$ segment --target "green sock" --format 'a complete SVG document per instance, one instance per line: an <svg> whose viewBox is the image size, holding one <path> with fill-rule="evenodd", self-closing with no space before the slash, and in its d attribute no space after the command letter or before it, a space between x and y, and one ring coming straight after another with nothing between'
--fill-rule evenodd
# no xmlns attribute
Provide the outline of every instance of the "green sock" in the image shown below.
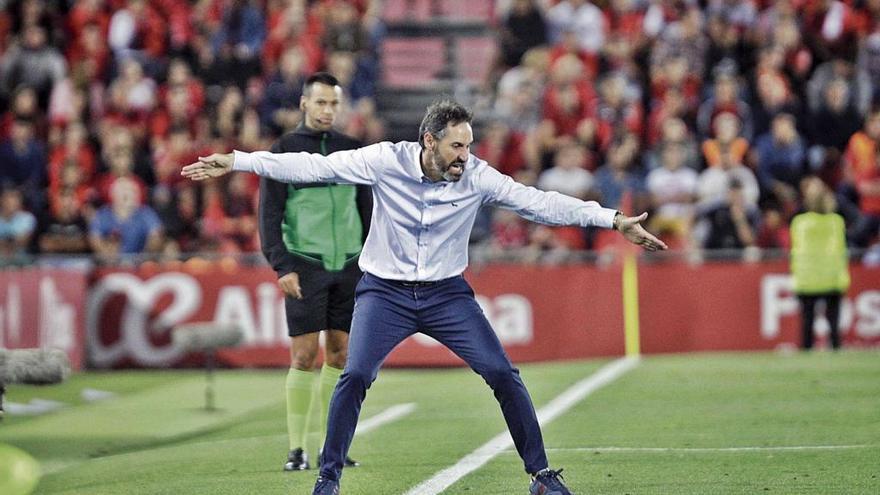
<svg viewBox="0 0 880 495"><path fill-rule="evenodd" d="M316 377L316 373L290 368L287 376L286 385L287 424L290 449L303 448L305 444L306 431L306 420L311 400L312 390Z"/></svg>
<svg viewBox="0 0 880 495"><path fill-rule="evenodd" d="M308 411L305 422L305 430L303 440L303 449L310 454L314 452L317 457L317 453L321 449L323 438L320 433L322 427L320 398L319 394L320 390L320 375L316 373L310 396Z"/></svg>
<svg viewBox="0 0 880 495"><path fill-rule="evenodd" d="M321 408L320 412L321 416L321 446L326 436L329 405L331 399L337 383L344 370L335 368L325 364L322 367L319 380L319 396Z"/></svg>

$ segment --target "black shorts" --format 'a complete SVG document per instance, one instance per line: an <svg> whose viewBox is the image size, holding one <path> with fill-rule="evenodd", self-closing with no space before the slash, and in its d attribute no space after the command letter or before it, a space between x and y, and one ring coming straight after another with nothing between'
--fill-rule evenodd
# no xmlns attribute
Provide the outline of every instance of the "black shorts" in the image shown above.
<svg viewBox="0 0 880 495"><path fill-rule="evenodd" d="M302 263L303 267L298 272L303 298L297 299L290 296L285 296L285 304L288 332L291 337L332 329L348 332L350 329L354 304L354 296L355 288L362 274L355 259L346 264L343 270L336 272L327 271L316 262Z"/></svg>

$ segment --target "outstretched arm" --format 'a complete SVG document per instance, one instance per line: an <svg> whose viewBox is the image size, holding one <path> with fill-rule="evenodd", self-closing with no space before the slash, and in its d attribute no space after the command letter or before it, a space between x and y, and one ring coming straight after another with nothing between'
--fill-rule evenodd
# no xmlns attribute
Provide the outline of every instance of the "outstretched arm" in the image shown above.
<svg viewBox="0 0 880 495"><path fill-rule="evenodd" d="M647 218L646 212L637 217L628 217L612 209L604 208L594 201L584 201L555 192L545 192L516 182L511 178L490 167L486 167L481 178L481 184L484 189L484 202L516 211L520 215L530 220L551 225L578 225L584 227L594 226L618 230L629 241L651 251L668 249L663 242L645 230L640 223Z"/></svg>
<svg viewBox="0 0 880 495"><path fill-rule="evenodd" d="M353 150L339 151L326 156L306 152L288 153L273 153L264 151L251 153L236 152L227 154L213 154L207 157L200 157L198 161L182 168L181 174L185 177L198 181L219 177L233 171L243 171L289 183L310 183L317 182L373 185L376 179L374 164L381 163L379 144Z"/></svg>

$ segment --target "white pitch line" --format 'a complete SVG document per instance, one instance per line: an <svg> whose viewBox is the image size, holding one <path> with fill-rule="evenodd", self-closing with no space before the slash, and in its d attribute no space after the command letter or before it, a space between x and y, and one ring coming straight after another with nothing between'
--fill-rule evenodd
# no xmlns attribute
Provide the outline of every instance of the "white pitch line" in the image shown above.
<svg viewBox="0 0 880 495"><path fill-rule="evenodd" d="M586 377L566 390L537 412L538 420L541 426L548 424L594 392L613 381L637 365L639 360L636 356L618 359L601 368L595 373ZM507 430L464 457L455 464L437 473L429 479L421 483L407 492L406 495L437 495L468 474L478 469L513 445L513 440Z"/></svg>
<svg viewBox="0 0 880 495"><path fill-rule="evenodd" d="M361 435L401 418L413 412L416 408L416 403L405 403L392 406L375 415L361 422L356 429L355 435ZM93 459L80 459L70 460L56 459L42 462L42 471L44 475L55 473L74 466L98 459L105 459L121 455L133 455L142 451L137 451L100 457ZM243 440L259 440L264 439L287 438L286 434L282 435L275 434L241 438L234 438L214 440L196 443L201 445L233 443ZM174 445L167 447L157 447L160 448L173 448Z"/></svg>
<svg viewBox="0 0 880 495"><path fill-rule="evenodd" d="M853 445L815 445L793 446L759 446L704 448L648 447L598 447L552 448L546 450L549 452L624 452L667 453L707 453L730 452L788 451L834 450L856 449L877 447L877 445L855 444ZM509 450L510 453L516 453Z"/></svg>
<svg viewBox="0 0 880 495"><path fill-rule="evenodd" d="M359 423L355 431L355 435L363 434L386 424L397 420L413 412L416 408L416 403L405 403L392 406L362 422Z"/></svg>

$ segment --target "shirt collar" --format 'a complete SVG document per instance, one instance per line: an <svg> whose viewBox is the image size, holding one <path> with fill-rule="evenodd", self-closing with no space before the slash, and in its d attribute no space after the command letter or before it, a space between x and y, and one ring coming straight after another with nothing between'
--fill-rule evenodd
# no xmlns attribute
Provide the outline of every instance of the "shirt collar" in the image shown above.
<svg viewBox="0 0 880 495"><path fill-rule="evenodd" d="M422 170L421 163L421 156L422 148L420 144L416 142L413 143L413 149L411 153L412 161L411 159L412 164L409 172L412 177L424 183L431 183L430 179L425 176Z"/></svg>

